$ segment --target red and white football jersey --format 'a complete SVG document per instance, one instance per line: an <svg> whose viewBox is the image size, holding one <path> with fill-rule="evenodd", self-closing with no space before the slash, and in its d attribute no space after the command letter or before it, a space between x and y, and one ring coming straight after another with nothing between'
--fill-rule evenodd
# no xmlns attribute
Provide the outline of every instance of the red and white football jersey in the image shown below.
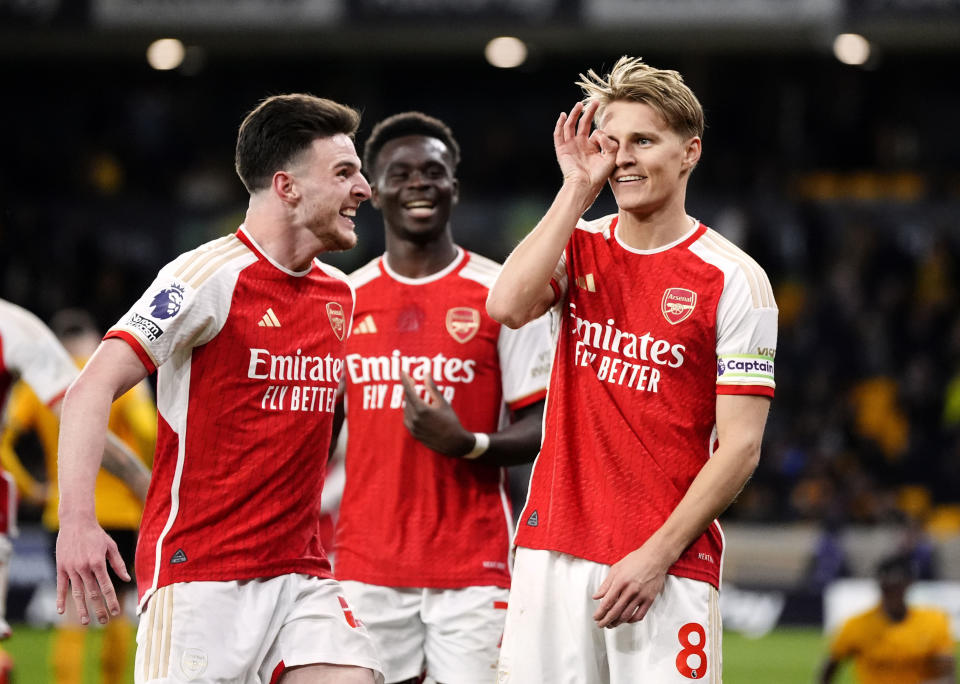
<svg viewBox="0 0 960 684"><path fill-rule="evenodd" d="M677 242L649 252L628 248L616 238L616 215L590 222L581 221L571 238L552 282L558 297L560 328L546 415L543 446L535 467L516 539L518 546L559 551L599 563L612 564L642 545L666 520L717 446L715 408L716 394L753 394L773 397L777 310L769 282L763 270L738 247L700 223ZM722 533L716 522L682 554L669 573L719 585L723 547Z"/></svg>
<svg viewBox="0 0 960 684"><path fill-rule="evenodd" d="M448 457L433 451L414 439L403 423L401 371L411 374L423 399L425 378L430 376L468 431L494 433L506 419L506 409L517 410L544 398L552 353L548 320L542 319L515 331L500 325L485 313L486 296L500 268L495 262L458 248L456 260L442 271L425 278L409 279L392 272L382 256L350 275L357 290L357 308L346 360L346 399L347 423L346 484L335 537L337 578L386 586L448 588L487 585L510 586L508 560L512 523L504 468Z"/></svg>
<svg viewBox="0 0 960 684"><path fill-rule="evenodd" d="M316 260L305 272L293 273L270 259L241 227L238 232L185 253L163 268L145 294L107 335L127 341L150 372L159 368L157 393L159 431L151 483L143 515L135 565L142 606L155 589L175 582L237 580L300 573L330 578L330 567L320 540L320 501L337 391L343 368L344 343L350 328L355 295L344 274Z"/></svg>
<svg viewBox="0 0 960 684"><path fill-rule="evenodd" d="M69 355L47 326L34 315L21 307L0 299L0 418L3 413L13 383L19 378L26 382L41 401L51 406L61 399L79 372Z"/></svg>

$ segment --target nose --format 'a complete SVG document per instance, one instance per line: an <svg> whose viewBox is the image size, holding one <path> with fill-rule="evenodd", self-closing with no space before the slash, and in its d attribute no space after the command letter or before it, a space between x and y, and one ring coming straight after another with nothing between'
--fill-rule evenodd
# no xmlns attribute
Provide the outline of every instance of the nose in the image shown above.
<svg viewBox="0 0 960 684"><path fill-rule="evenodd" d="M365 177L359 174L359 178L353 190L353 196L357 198L360 201L364 201L370 198L371 194L371 189L369 184Z"/></svg>
<svg viewBox="0 0 960 684"><path fill-rule="evenodd" d="M633 155L629 145L622 144L618 146L616 153L616 166L620 168L626 167L636 162L635 155Z"/></svg>

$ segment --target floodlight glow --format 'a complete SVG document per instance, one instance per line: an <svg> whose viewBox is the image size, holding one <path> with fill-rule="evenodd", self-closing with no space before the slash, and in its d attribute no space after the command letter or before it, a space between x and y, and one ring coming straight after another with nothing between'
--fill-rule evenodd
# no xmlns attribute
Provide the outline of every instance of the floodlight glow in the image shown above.
<svg viewBox="0 0 960 684"><path fill-rule="evenodd" d="M499 68L513 68L521 65L526 61L528 50L524 42L516 37L503 36L492 39L486 46L484 53L487 60L492 66Z"/></svg>
<svg viewBox="0 0 960 684"><path fill-rule="evenodd" d="M848 33L837 35L834 41L833 46L834 55L840 61L845 64L857 66L863 65L869 60L871 53L871 47L869 41L864 37L858 34Z"/></svg>
<svg viewBox="0 0 960 684"><path fill-rule="evenodd" d="M180 66L183 61L185 54L185 48L183 44L180 40L172 38L166 38L154 41L148 48L146 54L147 60L151 67L157 70L170 70L175 69Z"/></svg>

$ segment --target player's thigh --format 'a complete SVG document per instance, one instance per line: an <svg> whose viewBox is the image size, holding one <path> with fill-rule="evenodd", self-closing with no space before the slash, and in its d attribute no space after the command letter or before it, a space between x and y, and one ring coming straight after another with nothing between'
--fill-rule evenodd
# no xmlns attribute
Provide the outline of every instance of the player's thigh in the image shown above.
<svg viewBox="0 0 960 684"><path fill-rule="evenodd" d="M316 677L302 681L351 681L362 674L353 670L365 670L382 683L382 667L374 642L340 583L332 579L321 579L304 575L290 575L289 580L288 605L283 623L262 665L260 672L262 681L268 681L279 668L284 673L302 671L297 677Z"/></svg>
<svg viewBox="0 0 960 684"><path fill-rule="evenodd" d="M604 652L605 648L602 632L591 618L596 608L591 596L609 568L558 552L519 548L516 557L498 669L498 681L505 684L600 684L607 681L608 673Z"/></svg>
<svg viewBox="0 0 960 684"><path fill-rule="evenodd" d="M611 684L633 684L637 682L679 684L697 681L720 683L722 674L721 649L722 629L719 610L718 592L709 583L668 575L662 591L643 620L604 631Z"/></svg>
<svg viewBox="0 0 960 684"><path fill-rule="evenodd" d="M443 684L489 684L495 675L507 606L509 590L494 586L478 586L452 590L425 590L422 615L426 628L425 650L428 676Z"/></svg>
<svg viewBox="0 0 960 684"><path fill-rule="evenodd" d="M135 680L138 684L151 684L187 682L244 684L257 681L258 670L282 623L283 585L281 578L240 582L194 582L178 583L160 588L149 599L138 626Z"/></svg>

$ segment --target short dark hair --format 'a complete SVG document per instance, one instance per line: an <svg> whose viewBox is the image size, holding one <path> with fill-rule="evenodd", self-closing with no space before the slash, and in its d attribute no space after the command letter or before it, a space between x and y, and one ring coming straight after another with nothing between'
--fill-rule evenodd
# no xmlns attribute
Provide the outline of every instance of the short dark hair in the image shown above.
<svg viewBox="0 0 960 684"><path fill-rule="evenodd" d="M376 157L386 143L393 139L413 135L418 135L435 138L444 143L450 152L455 170L460 161L460 148L450 128L440 120L418 111L410 111L393 115L379 122L373 129L365 144L363 160L363 165L369 175L373 174Z"/></svg>
<svg viewBox="0 0 960 684"><path fill-rule="evenodd" d="M876 567L876 575L878 579L883 579L892 575L898 576L902 576L906 581L911 582L916 578L916 566L909 554L898 553L881 560Z"/></svg>
<svg viewBox="0 0 960 684"><path fill-rule="evenodd" d="M341 133L353 138L360 121L360 113L350 107L308 94L297 93L267 97L247 114L239 129L235 155L235 169L250 194L268 187L274 174L312 145L314 139L330 137Z"/></svg>
<svg viewBox="0 0 960 684"><path fill-rule="evenodd" d="M59 340L65 340L87 334L99 335L99 331L92 315L85 310L74 308L68 308L57 311L51 318L49 326Z"/></svg>

